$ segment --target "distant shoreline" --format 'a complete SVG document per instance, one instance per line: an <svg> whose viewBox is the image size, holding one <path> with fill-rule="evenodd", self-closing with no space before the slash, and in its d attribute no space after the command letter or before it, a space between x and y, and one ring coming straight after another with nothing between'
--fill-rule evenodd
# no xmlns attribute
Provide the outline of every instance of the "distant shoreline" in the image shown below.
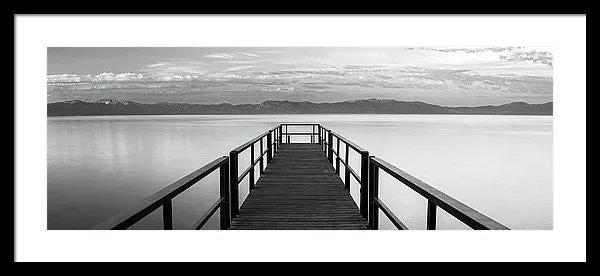
<svg viewBox="0 0 600 276"><path fill-rule="evenodd" d="M251 115L249 116L268 115L439 115L443 116L448 115L475 116L553 116L553 114L449 114L438 114L416 113L271 113L269 114L104 114L82 115L49 115L46 117L91 117L114 116L216 116L244 116Z"/></svg>
<svg viewBox="0 0 600 276"><path fill-rule="evenodd" d="M553 116L553 103L533 104L522 102L516 102L500 105L490 105L470 107L449 107L413 101L401 101L382 99L371 99L329 103L322 103L282 101L268 101L258 104L212 104L164 103L148 104L126 101L120 101L109 99L102 100L80 100L52 103L47 104L47 117L70 116L100 116L123 115L295 115L317 115L332 114L337 115L392 114L421 115L528 115Z"/></svg>

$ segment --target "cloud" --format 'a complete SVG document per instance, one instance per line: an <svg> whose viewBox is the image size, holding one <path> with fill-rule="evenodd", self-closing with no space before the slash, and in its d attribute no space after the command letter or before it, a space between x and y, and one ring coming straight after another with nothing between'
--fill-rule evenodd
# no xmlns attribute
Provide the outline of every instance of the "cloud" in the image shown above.
<svg viewBox="0 0 600 276"><path fill-rule="evenodd" d="M308 89L317 90L322 91L320 90L331 89L331 87L326 85L322 85L308 84L304 84L303 86Z"/></svg>
<svg viewBox="0 0 600 276"><path fill-rule="evenodd" d="M136 73L120 73L104 72L99 74L91 76L90 77L93 83L94 82L116 82L137 81L142 80L143 76L142 74Z"/></svg>
<svg viewBox="0 0 600 276"><path fill-rule="evenodd" d="M261 50L257 51L254 51L261 54L281 54L285 53L285 51L279 50Z"/></svg>
<svg viewBox="0 0 600 276"><path fill-rule="evenodd" d="M253 53L243 52L236 52L235 54L246 56L251 57L259 57L259 55Z"/></svg>
<svg viewBox="0 0 600 276"><path fill-rule="evenodd" d="M476 93L507 93L537 95L552 95L552 78L509 74L480 74L476 71L464 69L435 69L412 66L350 65L341 67L306 68L297 70L287 70L267 71L247 70L257 67L242 65L199 74L185 73L186 70L163 70L159 72L151 71L144 73L116 73L106 72L94 75L61 74L47 76L49 92L64 91L84 91L112 89L162 91L175 88L182 92L187 90L201 89L207 92L214 87L229 87L233 90L246 91L283 91L299 93L303 91L310 91L336 88L345 89L363 88L396 91L406 89L419 89L424 91L443 90L465 91ZM532 60L538 58L536 53L525 53L527 54L508 57L514 59ZM148 69L163 68L171 68L165 65L163 66L154 66ZM294 87L290 90L283 87Z"/></svg>
<svg viewBox="0 0 600 276"><path fill-rule="evenodd" d="M226 59L245 58L256 58L260 56L258 55L253 53L247 52L233 52L231 53L216 53L205 55L204 56L205 58L222 59Z"/></svg>
<svg viewBox="0 0 600 276"><path fill-rule="evenodd" d="M47 75L47 81L49 84L58 83L70 83L91 82L95 83L108 82L120 82L139 81L143 79L143 75L138 73L120 73L105 72L93 75L91 74L81 75L71 74Z"/></svg>
<svg viewBox="0 0 600 276"><path fill-rule="evenodd" d="M508 96L545 99L552 97L552 53L544 49L520 47L456 47L452 48L412 48L397 50L350 50L337 49L328 53L324 48L314 52L301 51L289 51L289 55L271 56L285 51L258 51L254 49L217 52L186 59L165 59L141 64L136 72L105 72L98 74L55 74L47 76L48 92L52 99L68 97L85 97L94 94L149 95L148 99L156 95L164 95L163 101L170 101L170 97L183 99L209 94L215 97L221 93L246 94L248 98L273 95L300 95L299 98L310 95L322 95L328 99L338 99L346 95L393 95L397 98L409 95L438 95L442 98L450 98L456 95L462 95L462 101L469 102L468 97L487 95L498 98ZM336 54L346 54L343 58Z"/></svg>
<svg viewBox="0 0 600 276"><path fill-rule="evenodd" d="M137 84L135 85L146 83L151 84L155 82L186 81L195 81L201 79L202 76L190 74L180 74L158 75L145 75L138 73L117 73L106 72L98 74L92 74L80 75L72 74L50 75L47 76L47 81L48 85L59 86L78 85L83 86L87 84L110 84L115 83L128 84Z"/></svg>
<svg viewBox="0 0 600 276"><path fill-rule="evenodd" d="M81 78L79 75L73 74L59 74L57 75L48 75L47 78L47 82L50 83L66 83L77 82L81 82Z"/></svg>
<svg viewBox="0 0 600 276"><path fill-rule="evenodd" d="M467 47L459 48L445 47L443 48L419 48L421 49L434 51L441 52L456 52L471 53L492 52L501 52L512 51L516 49L521 49L524 47Z"/></svg>
<svg viewBox="0 0 600 276"><path fill-rule="evenodd" d="M530 62L544 64L553 67L553 55L549 52L532 50L530 51L516 51L503 54L500 55L500 59L512 62Z"/></svg>
<svg viewBox="0 0 600 276"><path fill-rule="evenodd" d="M147 68L151 68L163 66L168 65L169 64L165 63L160 62L158 63L151 64L146 66Z"/></svg>
<svg viewBox="0 0 600 276"><path fill-rule="evenodd" d="M140 73L144 75L144 79L148 80L152 80L152 78L163 78L170 77L178 75L182 76L189 75L193 76L196 75L198 76L206 73L208 63L203 61L189 60L181 60L173 60L154 63L150 64L139 70L139 74Z"/></svg>
<svg viewBox="0 0 600 276"><path fill-rule="evenodd" d="M462 47L464 48L409 48L409 50L427 50L436 52L449 53L481 54L494 54L493 57L495 57L500 61L507 61L513 63L528 63L543 64L552 67L553 54L545 48L539 50L531 49L531 47L473 47L468 48Z"/></svg>
<svg viewBox="0 0 600 276"><path fill-rule="evenodd" d="M372 52L368 53L365 53L364 56L370 59L378 59L387 58L388 56L386 52Z"/></svg>
<svg viewBox="0 0 600 276"><path fill-rule="evenodd" d="M216 62L228 64L254 64L260 61L256 60L238 60L228 59L226 60L220 60L216 61Z"/></svg>
<svg viewBox="0 0 600 276"><path fill-rule="evenodd" d="M204 55L205 58L209 58L224 59L230 59L234 58L234 55L226 53L216 53L212 54Z"/></svg>
<svg viewBox="0 0 600 276"><path fill-rule="evenodd" d="M226 72L237 71L248 69L255 68L255 66L238 66L234 67L231 67L226 70Z"/></svg>

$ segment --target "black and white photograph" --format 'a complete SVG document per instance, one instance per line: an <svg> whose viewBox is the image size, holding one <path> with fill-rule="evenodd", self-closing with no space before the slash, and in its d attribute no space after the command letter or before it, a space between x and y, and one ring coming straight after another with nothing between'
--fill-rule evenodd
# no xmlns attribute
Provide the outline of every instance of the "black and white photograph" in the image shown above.
<svg viewBox="0 0 600 276"><path fill-rule="evenodd" d="M552 111L553 104L552 51L551 47L462 47L363 48L324 48L302 47L276 48L48 48L48 229L246 229L269 230L300 229L552 229Z"/></svg>
<svg viewBox="0 0 600 276"><path fill-rule="evenodd" d="M377 42L373 37L393 36L393 24L334 17L329 21L303 21L301 16L280 20L279 32L259 27L273 24L278 19L242 17L219 31L206 31L207 35L194 34L192 43L176 42L193 24L179 24L183 30L165 31L185 17L168 22L144 17L132 17L135 23L163 35L161 39L140 30L155 43L135 42L118 16L110 24L125 27L123 31L100 26L101 16L82 22L91 26L78 39L59 27L57 35L32 36L32 40L53 41L35 48L36 56L26 56L38 64L35 93L16 92L17 103L35 98L36 124L19 124L36 132L26 137L40 142L26 150L37 157L28 162L40 170L29 169L19 180L35 177L35 185L16 184L16 238L22 230L38 237L26 242L29 253L36 240L68 240L64 248L112 249L120 252L102 259L172 260L186 253L149 257L126 253L150 248L138 244L154 238L163 250L188 243L194 252L247 244L273 255L279 250L301 254L308 246L328 252L362 246L382 246L390 250L404 243L411 248L423 243L460 247L481 260L493 259L482 246L492 240L497 244L519 234L532 245L525 250L543 250L549 238L571 227L585 227L585 139L566 143L583 148L582 153L573 147L569 152L582 158L566 158L558 143L564 144L560 106L575 98L585 115L585 50L570 53L583 57L583 67L568 67L563 46L542 30L536 42L526 35L494 30L518 26L518 21L477 26L489 30L488 39L470 40L464 29L446 37L437 27L419 25L444 39L421 38L424 32ZM583 162L583 173L566 184L563 162ZM583 70L583 86L572 85L560 75L575 68ZM580 221L575 225L563 223L563 205L579 206L584 209L569 218ZM216 26L226 18L191 16L201 27L214 20ZM412 254L387 256L404 260L426 256L426 246ZM296 258L282 253L270 259L287 260L315 259L322 254ZM431 260L460 260L469 256L438 254ZM532 18L523 28L541 28L544 19ZM340 37L327 40L329 28L340 28ZM22 197L36 203L35 207L18 208ZM93 40L93 30L101 30L108 41ZM206 252L183 259L206 262ZM586 230L568 246L580 246ZM320 22L339 22L319 30ZM41 260L43 252L36 252L30 259ZM92 255L81 254L77 259L89 261ZM369 39L352 39L352 31ZM244 37L244 27L257 32ZM282 35L261 44L262 38ZM574 127L585 126L585 116ZM66 252L50 258L63 260ZM28 142L17 135L17 144ZM557 196L571 196L569 203ZM583 38L585 43L585 19L583 15ZM397 19L422 22L420 18ZM122 37L111 39L113 31ZM303 44L302 39L315 39Z"/></svg>

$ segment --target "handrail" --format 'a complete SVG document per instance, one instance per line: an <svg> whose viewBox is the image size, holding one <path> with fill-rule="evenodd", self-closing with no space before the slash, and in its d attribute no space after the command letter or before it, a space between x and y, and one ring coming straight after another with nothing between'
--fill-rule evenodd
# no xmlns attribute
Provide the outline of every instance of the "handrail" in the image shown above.
<svg viewBox="0 0 600 276"><path fill-rule="evenodd" d="M317 133L305 132L287 132L283 134L286 135L298 135L303 136L310 135L314 136L318 135Z"/></svg>
<svg viewBox="0 0 600 276"><path fill-rule="evenodd" d="M169 230L173 229L172 216L172 199L217 169L220 169L221 181L221 195L217 202L219 202L218 206L206 212L212 214L218 208L227 212L222 212L221 228L229 228L229 216L223 213L228 213L228 195L222 190L227 183L226 178L229 159L226 155L216 159L208 164L180 179L166 187L144 199L133 207L118 214L94 226L90 229L99 230L124 229L128 228L163 205L163 225L164 229Z"/></svg>
<svg viewBox="0 0 600 276"><path fill-rule="evenodd" d="M229 179L230 183L229 188L231 195L231 202L230 206L231 210L231 217L233 218L239 213L239 188L238 186L247 175L249 180L249 190L252 191L255 185L255 168L257 164L260 166L259 172L259 176L264 173L264 162L263 160L266 153L267 165L271 162L273 154L277 150L281 135L281 125L274 127L243 144L232 150L229 155L230 160ZM246 150L246 149L250 148L250 165L238 176L238 160L239 154ZM255 160L255 144L259 141L259 156ZM267 149L264 151L263 140L266 136L266 145Z"/></svg>
<svg viewBox="0 0 600 276"><path fill-rule="evenodd" d="M360 196L359 205L362 217L368 218L368 185L367 181L368 169L368 160L369 152L349 140L338 133L334 132L330 129L320 126L319 133L320 136L319 140L320 142L326 150L325 152L330 163L335 164L336 173L340 173L340 163L344 165L344 181L345 187L349 192L350 188L350 176L353 176L360 184ZM361 156L361 164L360 177L356 172L349 164L349 149L351 148ZM340 141L345 144L345 159L344 161L340 155ZM333 148L333 144L334 136L338 142L335 150ZM323 134L328 133L328 136ZM335 155L335 162L333 157Z"/></svg>
<svg viewBox="0 0 600 276"><path fill-rule="evenodd" d="M319 124L313 123L281 123L281 125L285 125L298 126L306 126L317 125Z"/></svg>
<svg viewBox="0 0 600 276"><path fill-rule="evenodd" d="M350 141L346 138L342 136L338 133L332 131L332 135L337 138L339 139L346 144L347 144L356 151L360 153L364 152L368 152L368 151L359 146L354 143Z"/></svg>
<svg viewBox="0 0 600 276"><path fill-rule="evenodd" d="M389 163L377 157L370 156L370 175L369 179L371 212L369 218L370 225L371 229L377 229L378 225L376 224L378 215L377 212L379 208L383 209L385 214L394 222L399 221L383 203L378 197L378 169L381 169L428 200L427 217L427 230L435 230L436 206L438 206L453 216L473 229L482 230L509 230L509 228L490 218L446 194L429 185Z"/></svg>
<svg viewBox="0 0 600 276"><path fill-rule="evenodd" d="M271 161L274 154L278 148L278 143L280 143L278 126L276 126L236 148L230 152L230 156L224 156L217 159L161 190L144 199L133 207L114 216L92 227L91 229L103 230L114 229L126 229L142 219L155 210L162 206L163 208L163 228L167 230L173 229L172 210L172 199L218 168L220 169L220 196L209 208L194 225L193 229L199 229L206 224L218 208L221 210L220 217L220 229L228 229L233 215L234 203L237 211L238 205L237 184L242 180L237 178L229 179L233 174L237 175L237 155L248 148L252 148L251 157L251 165L243 174L242 178L247 174L251 174L251 189L253 188L254 166L260 163L260 175L264 172L264 164L263 160L266 154L267 164ZM257 159L254 159L254 144L260 140L260 153ZM262 141L267 136L266 150L265 151ZM231 162L235 160L235 164Z"/></svg>
<svg viewBox="0 0 600 276"><path fill-rule="evenodd" d="M162 206L163 210L163 228L168 230L173 229L173 220L172 199L214 171L219 167L220 183L220 196L209 208L194 225L192 229L201 229L218 209L220 209L220 229L228 229L232 220L239 212L239 198L238 185L248 174L250 191L254 189L254 174L256 165L260 166L260 176L264 173L264 158L266 154L266 164L270 163L284 140L290 143L289 135L310 135L312 144L314 136L318 136L317 143L322 146L328 161L335 165L336 174L340 172L340 164L345 165L344 182L346 190L350 190L350 176L354 177L360 184L360 201L359 206L361 215L368 220L369 229L378 229L378 210L382 211L398 229L408 229L379 198L379 168L427 199L427 230L436 229L436 210L438 206L473 229L509 230L509 228L469 207L464 204L383 160L374 156L369 156L369 152L339 134L318 124L296 123L282 123L232 150L229 155L218 158L208 164L155 193L128 209L92 227L97 230L126 229ZM250 147L250 166L238 175L238 155ZM349 164L349 152L350 148L361 155L361 163L360 176ZM287 125L304 126L312 126L312 132L287 133ZM255 145L259 140L259 157L255 159ZM345 145L345 158L341 157L340 142ZM263 141L266 137L266 151ZM334 137L337 143L334 151ZM282 138L287 134L287 139Z"/></svg>
<svg viewBox="0 0 600 276"><path fill-rule="evenodd" d="M360 177L348 164L347 165L345 161L340 159L340 163L341 163L346 167L347 167L351 175L359 182L360 182Z"/></svg>
<svg viewBox="0 0 600 276"><path fill-rule="evenodd" d="M282 123L277 127L279 130L279 137L282 140L278 142L283 144L283 140L290 144L290 136L310 136L310 143L314 143L315 137L319 136L318 129L320 126L320 124L314 123ZM311 126L311 132L288 132L288 126ZM315 132L315 127L317 127L317 132ZM283 127L285 127L285 132L283 131L284 129ZM282 138L285 137L285 139Z"/></svg>
<svg viewBox="0 0 600 276"><path fill-rule="evenodd" d="M237 152L239 153L243 151L249 147L269 134L269 131L262 133L256 137L243 144L232 150L231 151Z"/></svg>

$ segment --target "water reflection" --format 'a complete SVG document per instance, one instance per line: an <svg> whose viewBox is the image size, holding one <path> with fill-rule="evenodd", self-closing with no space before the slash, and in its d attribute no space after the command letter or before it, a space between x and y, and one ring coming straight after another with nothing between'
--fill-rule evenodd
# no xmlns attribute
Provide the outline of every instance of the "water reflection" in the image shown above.
<svg viewBox="0 0 600 276"><path fill-rule="evenodd" d="M220 156L280 122L317 122L331 128L381 158L514 229L552 229L552 117L536 116L396 115L265 115L242 116L226 115L222 116L113 116L91 117L54 117L48 119L48 229L85 229L129 207L151 194ZM410 228L423 229L425 224L425 200L396 181L381 174L380 196ZM218 192L218 173L214 173L174 200L175 228L189 228L216 199ZM161 224L161 209L138 224L133 229L148 229L159 228ZM437 225L442 229L463 229L461 223L440 211ZM350 151L350 165L359 169L359 155ZM240 173L249 163L249 152L240 157ZM218 229L218 211L214 218L206 225L207 229ZM239 185L242 200L247 194L247 178ZM382 229L392 229L392 225L383 216L380 220ZM358 200L357 183L353 179L351 193Z"/></svg>

